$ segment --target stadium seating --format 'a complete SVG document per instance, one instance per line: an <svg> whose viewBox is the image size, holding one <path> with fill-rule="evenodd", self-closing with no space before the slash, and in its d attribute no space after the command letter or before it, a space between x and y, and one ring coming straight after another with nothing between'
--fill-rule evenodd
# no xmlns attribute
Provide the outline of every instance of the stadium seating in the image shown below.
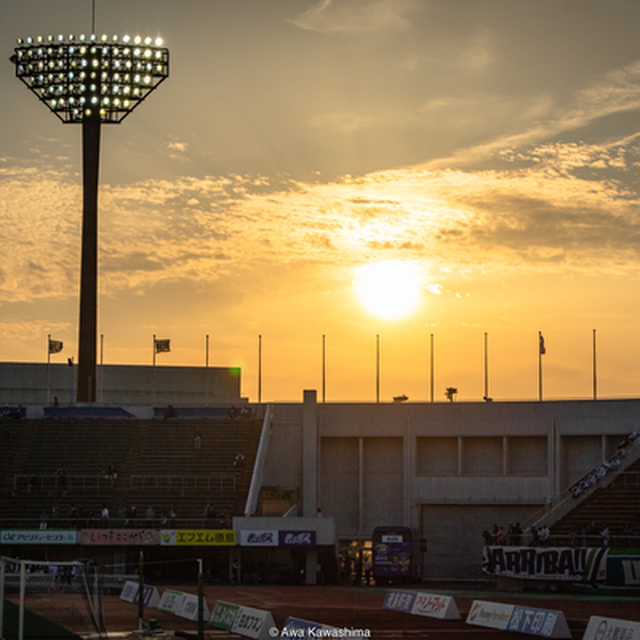
<svg viewBox="0 0 640 640"><path fill-rule="evenodd" d="M0 448L0 514L4 528L30 528L62 526L163 526L171 508L175 510L181 526L220 527L220 514L241 515L244 508L262 422L252 418L232 419L220 412L212 418L179 417L168 419L137 420L129 418L109 419L65 418L39 420L1 421L4 446ZM117 517L121 505L138 508L135 520ZM108 523L99 519L105 505L111 514ZM154 510L154 522L149 524L146 512L150 505ZM205 519L203 513L208 503L215 517ZM237 454L243 454L243 465L234 462Z"/></svg>

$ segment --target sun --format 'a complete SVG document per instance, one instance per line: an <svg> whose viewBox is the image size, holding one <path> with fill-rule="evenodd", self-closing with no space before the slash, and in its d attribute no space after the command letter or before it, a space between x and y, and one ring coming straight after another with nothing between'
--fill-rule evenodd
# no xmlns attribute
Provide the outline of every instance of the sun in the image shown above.
<svg viewBox="0 0 640 640"><path fill-rule="evenodd" d="M354 286L357 296L365 310L370 314L382 319L398 319L406 317L416 310L421 300L422 278L414 263L397 260L367 264L357 268Z"/></svg>

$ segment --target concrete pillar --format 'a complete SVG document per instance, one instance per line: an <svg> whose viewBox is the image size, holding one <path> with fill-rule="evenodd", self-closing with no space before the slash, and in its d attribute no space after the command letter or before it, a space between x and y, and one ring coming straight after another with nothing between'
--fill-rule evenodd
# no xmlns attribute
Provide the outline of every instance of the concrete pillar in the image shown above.
<svg viewBox="0 0 640 640"><path fill-rule="evenodd" d="M304 390L304 396L302 429L303 427L302 442L302 516L307 517L316 517L318 508L318 428L317 405L317 390Z"/></svg>

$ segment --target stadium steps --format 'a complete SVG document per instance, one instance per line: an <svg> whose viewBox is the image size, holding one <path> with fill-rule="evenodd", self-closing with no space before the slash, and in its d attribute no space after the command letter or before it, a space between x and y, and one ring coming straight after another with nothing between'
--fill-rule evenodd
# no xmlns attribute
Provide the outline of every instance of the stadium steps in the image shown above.
<svg viewBox="0 0 640 640"><path fill-rule="evenodd" d="M150 504L159 519L172 505L180 518L201 519L205 506L210 502L216 514L225 511L233 515L242 514L247 495L261 429L260 420L166 420L136 421L64 420L20 420L18 426L10 428L12 463L7 455L4 470L5 476L0 497L0 515L7 524L21 522L23 526L36 527L46 513L49 528L57 522L67 523L70 506L76 506L85 515L98 516L103 506L108 506L114 523L119 505L136 505L140 520ZM29 492L24 485L13 495L13 475L37 478ZM68 484L66 491L62 492L54 476L61 465L67 470ZM133 475L155 478L150 487L131 484ZM167 488L168 478L185 477L185 488ZM115 465L117 480L109 481L104 473L109 465ZM236 468L233 463L237 452L246 456L242 468ZM196 450L194 438L197 427L201 433L201 446ZM212 476L215 480L208 488L201 483ZM97 519L81 526L94 526L100 523ZM56 504L59 514L54 518L51 510ZM222 488L215 482L222 477Z"/></svg>

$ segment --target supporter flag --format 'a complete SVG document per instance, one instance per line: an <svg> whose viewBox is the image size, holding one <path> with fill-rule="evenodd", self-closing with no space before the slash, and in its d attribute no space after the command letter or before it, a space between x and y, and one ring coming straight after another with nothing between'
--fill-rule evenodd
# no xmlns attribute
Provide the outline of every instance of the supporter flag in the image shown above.
<svg viewBox="0 0 640 640"><path fill-rule="evenodd" d="M541 333L540 332L539 339L539 351L540 355L544 355L546 352L545 344L544 339Z"/></svg>
<svg viewBox="0 0 640 640"><path fill-rule="evenodd" d="M49 354L53 354L61 352L63 348L63 342L58 340L54 340L50 338L49 339L49 344L48 348Z"/></svg>
<svg viewBox="0 0 640 640"><path fill-rule="evenodd" d="M155 339L155 353L171 352L170 345L170 339Z"/></svg>

